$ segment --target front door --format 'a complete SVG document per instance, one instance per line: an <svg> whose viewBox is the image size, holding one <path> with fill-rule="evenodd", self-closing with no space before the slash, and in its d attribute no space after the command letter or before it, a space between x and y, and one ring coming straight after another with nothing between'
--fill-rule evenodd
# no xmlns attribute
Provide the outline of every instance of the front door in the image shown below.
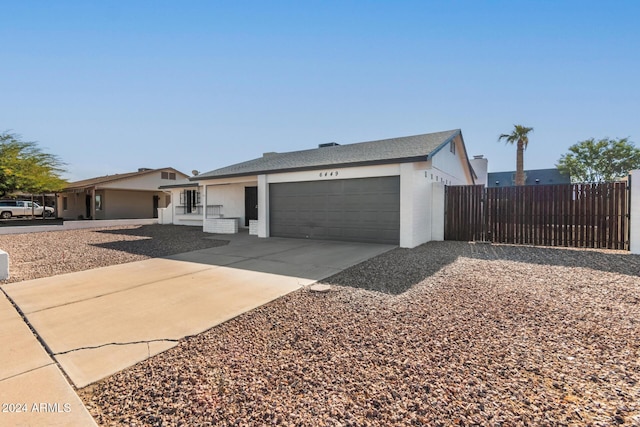
<svg viewBox="0 0 640 427"><path fill-rule="evenodd" d="M86 209L86 213L85 218L87 219L91 219L91 195L86 195L85 201Z"/></svg>
<svg viewBox="0 0 640 427"><path fill-rule="evenodd" d="M248 227L250 220L258 220L258 187L245 187L245 226Z"/></svg>
<svg viewBox="0 0 640 427"><path fill-rule="evenodd" d="M159 197L158 195L154 195L153 198L153 218L158 218L159 199Z"/></svg>

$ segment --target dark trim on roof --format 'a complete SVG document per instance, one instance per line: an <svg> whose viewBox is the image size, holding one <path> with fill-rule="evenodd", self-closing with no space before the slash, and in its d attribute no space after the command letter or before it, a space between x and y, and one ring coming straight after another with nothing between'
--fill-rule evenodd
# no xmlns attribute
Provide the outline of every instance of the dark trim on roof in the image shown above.
<svg viewBox="0 0 640 427"><path fill-rule="evenodd" d="M443 148L447 146L450 143L459 135L461 135L461 130L458 129L453 135L448 138L435 149L431 152L429 156L432 157L436 154Z"/></svg>
<svg viewBox="0 0 640 427"><path fill-rule="evenodd" d="M198 187L200 185L197 183L185 183L181 184L177 184L163 185L158 187L160 189L184 188L186 187L190 188L194 187Z"/></svg>
<svg viewBox="0 0 640 427"><path fill-rule="evenodd" d="M264 170L257 172L219 175L208 177L196 176L188 178L191 181L219 180L219 179L268 174L294 172L319 170L323 170L329 168L342 168L381 165L387 164L406 163L419 162L428 160L430 156L426 155L427 156L421 156L405 158L367 161L335 164L327 164L316 166L289 168L285 168L268 170Z"/></svg>
<svg viewBox="0 0 640 427"><path fill-rule="evenodd" d="M431 158L432 157L449 144L459 135L462 143L462 147L464 151L464 156L467 160L467 165L469 169L471 178L474 185L477 176L470 162L467 152L466 148L466 144L464 143L464 139L462 135L461 129L458 129L456 133L443 142L443 143L430 153Z"/></svg>
<svg viewBox="0 0 640 427"><path fill-rule="evenodd" d="M459 155L461 159L463 152L468 161L467 151L459 129L445 131L349 144L337 146L278 153L249 160L210 171L187 179L193 182L215 182L220 179L251 177L267 174L324 170L330 168L347 168L420 162L427 161L453 141L460 134L462 147ZM465 174L470 181L474 182L474 174L468 163L465 168Z"/></svg>

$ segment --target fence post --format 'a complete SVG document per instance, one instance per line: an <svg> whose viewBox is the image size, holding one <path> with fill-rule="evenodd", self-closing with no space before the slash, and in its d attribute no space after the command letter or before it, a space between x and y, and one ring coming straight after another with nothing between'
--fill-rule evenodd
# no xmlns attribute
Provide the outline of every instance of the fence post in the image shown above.
<svg viewBox="0 0 640 427"><path fill-rule="evenodd" d="M634 170L630 172L630 201L631 203L629 209L630 215L629 228L630 226L629 247L631 254L640 254L640 170Z"/></svg>

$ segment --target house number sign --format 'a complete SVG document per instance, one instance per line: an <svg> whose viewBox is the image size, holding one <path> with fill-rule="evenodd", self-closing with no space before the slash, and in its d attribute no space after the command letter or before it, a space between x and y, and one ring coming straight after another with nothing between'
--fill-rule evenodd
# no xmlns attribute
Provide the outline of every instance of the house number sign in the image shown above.
<svg viewBox="0 0 640 427"><path fill-rule="evenodd" d="M338 176L338 171L326 171L324 172L320 172L319 175L321 177L327 177Z"/></svg>

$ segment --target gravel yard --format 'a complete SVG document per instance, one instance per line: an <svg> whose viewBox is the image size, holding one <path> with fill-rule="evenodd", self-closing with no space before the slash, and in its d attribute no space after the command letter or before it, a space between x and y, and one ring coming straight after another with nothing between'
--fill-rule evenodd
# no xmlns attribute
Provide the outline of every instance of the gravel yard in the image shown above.
<svg viewBox="0 0 640 427"><path fill-rule="evenodd" d="M457 242L433 242L414 249L395 249L325 280L334 285L329 293L295 292L181 343L174 348L79 391L78 393L100 425L333 425L376 426L401 425L484 425L499 426L538 425L640 425L640 256L614 251L537 248ZM82 245L84 252L69 252L64 265L79 266L83 262L72 257L99 259L102 265L124 261L119 251L140 243L134 229L116 240ZM166 236L155 235L159 247L171 246L178 235L167 230ZM15 266L28 278L42 258ZM153 256L130 248L125 256ZM28 235L31 241L44 242L40 235ZM90 232L69 239L94 238ZM6 250L6 236L0 236L0 247ZM46 242L58 248L55 238ZM42 242L44 251L53 251Z"/></svg>
<svg viewBox="0 0 640 427"><path fill-rule="evenodd" d="M396 249L326 280L335 285L328 294L315 294L304 289L183 342L175 348L80 391L81 397L101 425L348 425L361 426L416 425L640 425L640 257L619 252L575 250L438 242L412 250Z"/></svg>
<svg viewBox="0 0 640 427"><path fill-rule="evenodd" d="M134 261L223 245L228 242L212 239L210 234L202 232L198 227L192 227L168 225L146 225L142 226L123 226L92 229L74 230L6 235L0 235L0 248L10 255L10 278L0 283L16 282Z"/></svg>

